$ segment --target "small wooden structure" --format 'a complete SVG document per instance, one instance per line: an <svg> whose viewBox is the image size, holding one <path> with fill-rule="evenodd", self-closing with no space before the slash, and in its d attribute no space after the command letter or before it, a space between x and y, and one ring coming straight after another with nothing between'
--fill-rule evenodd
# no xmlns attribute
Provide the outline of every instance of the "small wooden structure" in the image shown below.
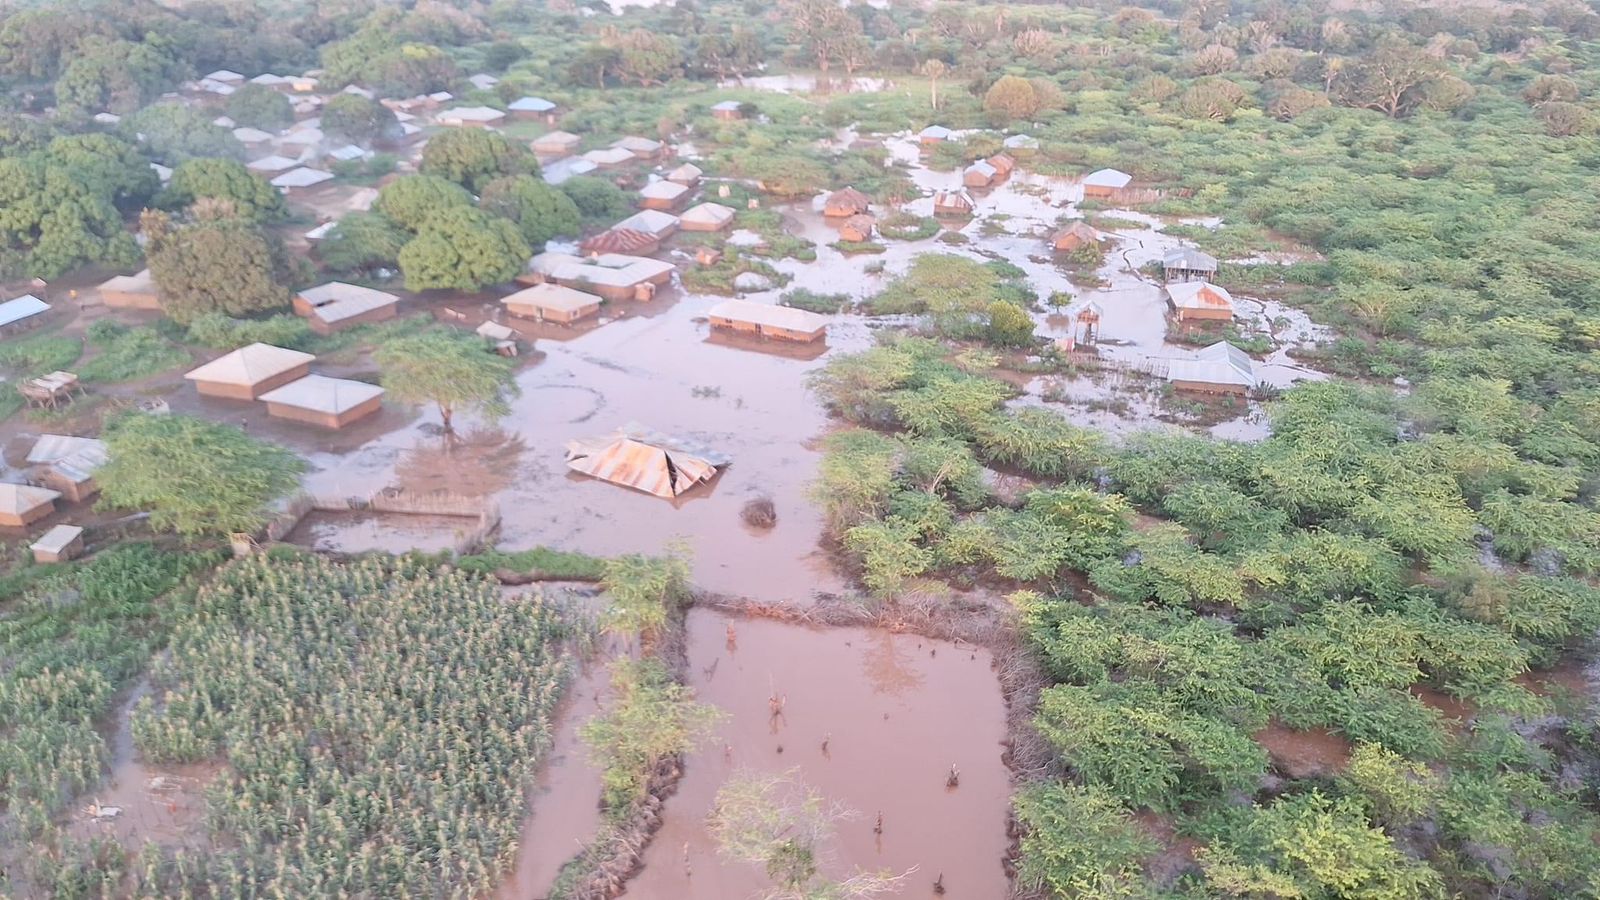
<svg viewBox="0 0 1600 900"><path fill-rule="evenodd" d="M18 385L18 389L31 408L54 409L71 402L74 397L83 394L84 390L76 374L59 370L48 374L24 380Z"/></svg>
<svg viewBox="0 0 1600 900"><path fill-rule="evenodd" d="M840 232L841 240L853 243L863 243L871 241L877 221L870 215L860 214L851 216L840 225Z"/></svg>
<svg viewBox="0 0 1600 900"><path fill-rule="evenodd" d="M920 144L929 145L943 142L952 138L954 133L951 129L938 125L929 125L919 132L918 139Z"/></svg>
<svg viewBox="0 0 1600 900"><path fill-rule="evenodd" d="M870 200L863 192L848 186L829 195L824 202L823 215L832 218L843 218L868 213L870 209Z"/></svg>
<svg viewBox="0 0 1600 900"><path fill-rule="evenodd" d="M640 190L640 206L645 209L663 211L670 211L677 208L687 200L692 191L688 185L668 180L659 180L650 183Z"/></svg>
<svg viewBox="0 0 1600 900"><path fill-rule="evenodd" d="M266 404L268 415L330 429L340 429L379 410L385 390L381 386L359 381L312 374L261 395L260 399Z"/></svg>
<svg viewBox="0 0 1600 900"><path fill-rule="evenodd" d="M58 491L71 502L82 502L100 491L94 477L97 472L108 460L106 445L98 439L56 434L46 434L40 436L25 458L30 465L42 467L34 473L38 480L47 487Z"/></svg>
<svg viewBox="0 0 1600 900"><path fill-rule="evenodd" d="M721 250L708 245L703 245L696 249L695 259L698 265L705 266L713 266L720 262L723 258L723 254Z"/></svg>
<svg viewBox="0 0 1600 900"><path fill-rule="evenodd" d="M307 318L311 329L319 334L328 335L357 325L391 320L396 316L399 299L396 295L374 289L342 282L329 282L299 291L293 298L293 308L296 314Z"/></svg>
<svg viewBox="0 0 1600 900"><path fill-rule="evenodd" d="M48 530L29 546L36 563L56 563L69 561L81 555L84 544L82 527L65 524L60 524Z"/></svg>
<svg viewBox="0 0 1600 900"><path fill-rule="evenodd" d="M721 301L708 311L709 324L714 328L766 338L805 343L825 338L828 321L826 317L800 309L739 299Z"/></svg>
<svg viewBox="0 0 1600 900"><path fill-rule="evenodd" d="M1107 239L1106 235L1082 221L1076 221L1057 232L1051 239L1052 248L1057 252L1073 252L1087 246L1097 245Z"/></svg>
<svg viewBox="0 0 1600 900"><path fill-rule="evenodd" d="M1234 315L1231 295L1224 289L1204 281L1174 282L1166 286L1166 291L1175 316L1179 322L1200 321L1230 321Z"/></svg>
<svg viewBox="0 0 1600 900"><path fill-rule="evenodd" d="M46 315L51 309L50 305L37 297L27 294L0 303L0 336L24 332L44 324L47 319Z"/></svg>
<svg viewBox="0 0 1600 900"><path fill-rule="evenodd" d="M1167 283L1195 281L1209 281L1218 271L1218 261L1213 257L1193 248L1181 248L1165 254L1162 262L1164 279Z"/></svg>
<svg viewBox="0 0 1600 900"><path fill-rule="evenodd" d="M51 514L54 510L55 501L61 494L56 490L31 485L0 481L0 527L25 527Z"/></svg>
<svg viewBox="0 0 1600 900"><path fill-rule="evenodd" d="M956 191L937 191L934 197L934 212L935 216L958 217L971 216L975 209L975 202L970 194L964 190Z"/></svg>
<svg viewBox="0 0 1600 900"><path fill-rule="evenodd" d="M490 349L499 355L506 357L515 357L519 355L519 345L517 339L517 333L514 329L493 321L485 321L475 329L475 333L484 338L489 344Z"/></svg>
<svg viewBox="0 0 1600 900"><path fill-rule="evenodd" d="M728 100L714 104L711 108L711 113L715 119L727 121L739 120L744 118L743 104L738 101Z"/></svg>
<svg viewBox="0 0 1600 900"><path fill-rule="evenodd" d="M145 269L133 275L116 276L102 283L99 288L100 295L105 305L115 308L127 308L159 311L161 307L158 293L149 269Z"/></svg>
<svg viewBox="0 0 1600 900"><path fill-rule="evenodd" d="M579 135L564 131L553 131L535 138L530 144L530 148L539 156L558 157L564 157L575 153L581 142Z"/></svg>
<svg viewBox="0 0 1600 900"><path fill-rule="evenodd" d="M979 160L968 166L963 173L963 186L970 188L986 188L994 184L1000 177L997 169L985 160Z"/></svg>
<svg viewBox="0 0 1600 900"><path fill-rule="evenodd" d="M546 283L520 290L501 299L510 315L546 322L568 325L585 318L597 315L602 301L601 297L571 288L551 283Z"/></svg>
<svg viewBox="0 0 1600 900"><path fill-rule="evenodd" d="M186 373L185 378L194 382L198 393L205 396L247 401L257 399L267 392L307 376L315 355L258 342L235 350Z"/></svg>
<svg viewBox="0 0 1600 900"><path fill-rule="evenodd" d="M1016 163L1012 156L1002 152L989 157L986 162L996 170L999 179L1004 179L1009 177L1015 169Z"/></svg>
<svg viewBox="0 0 1600 900"><path fill-rule="evenodd" d="M1094 343L1099 335L1102 310L1100 306L1093 301L1088 301L1078 308L1074 315L1074 344L1077 336L1081 332L1083 343L1090 344Z"/></svg>
<svg viewBox="0 0 1600 900"><path fill-rule="evenodd" d="M1095 171L1084 177L1082 181L1085 199L1115 199L1132 182L1132 176L1119 170L1107 168Z"/></svg>

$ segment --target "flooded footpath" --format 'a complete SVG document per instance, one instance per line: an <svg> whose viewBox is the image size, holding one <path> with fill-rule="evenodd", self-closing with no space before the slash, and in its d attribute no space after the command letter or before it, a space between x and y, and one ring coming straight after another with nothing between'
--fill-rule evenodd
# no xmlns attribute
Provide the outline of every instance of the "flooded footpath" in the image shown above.
<svg viewBox="0 0 1600 900"><path fill-rule="evenodd" d="M745 619L697 608L688 615L689 682L702 700L728 714L711 739L688 758L678 790L666 803L663 825L646 852L644 867L627 886L628 897L744 900L772 886L760 867L720 856L705 823L718 790L736 772L775 774L794 770L798 779L855 814L836 824L834 837L823 848L822 872L838 878L859 870L909 874L903 894L927 895L940 877L948 897L987 900L1007 896L1009 886L1004 865L1010 774L1002 761L1006 709L988 651L874 628L817 629L768 619ZM947 786L954 768L959 784Z"/></svg>

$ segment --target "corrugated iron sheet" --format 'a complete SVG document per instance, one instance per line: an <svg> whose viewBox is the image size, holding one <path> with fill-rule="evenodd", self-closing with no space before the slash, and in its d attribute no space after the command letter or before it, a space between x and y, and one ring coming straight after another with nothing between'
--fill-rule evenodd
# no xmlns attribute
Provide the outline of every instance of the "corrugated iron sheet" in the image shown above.
<svg viewBox="0 0 1600 900"><path fill-rule="evenodd" d="M716 474L716 466L705 460L683 453L670 453L666 450L627 438L618 438L596 452L569 459L568 466L573 470L617 484L646 492L665 499L672 499L700 482L708 480Z"/></svg>

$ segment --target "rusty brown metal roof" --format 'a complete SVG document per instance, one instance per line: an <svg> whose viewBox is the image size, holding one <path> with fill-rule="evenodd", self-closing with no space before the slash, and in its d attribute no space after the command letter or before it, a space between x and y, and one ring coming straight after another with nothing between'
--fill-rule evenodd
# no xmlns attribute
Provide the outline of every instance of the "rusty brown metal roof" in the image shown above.
<svg viewBox="0 0 1600 900"><path fill-rule="evenodd" d="M673 452L625 437L620 437L591 454L576 457L567 461L570 469L620 485L649 493L665 499L672 499L697 484L712 479L718 468L704 459L685 453Z"/></svg>
<svg viewBox="0 0 1600 900"><path fill-rule="evenodd" d="M630 254L645 250L654 250L659 244L659 240L656 236L639 230L624 228L613 228L587 239L580 244L580 250L586 254L600 254L615 253Z"/></svg>

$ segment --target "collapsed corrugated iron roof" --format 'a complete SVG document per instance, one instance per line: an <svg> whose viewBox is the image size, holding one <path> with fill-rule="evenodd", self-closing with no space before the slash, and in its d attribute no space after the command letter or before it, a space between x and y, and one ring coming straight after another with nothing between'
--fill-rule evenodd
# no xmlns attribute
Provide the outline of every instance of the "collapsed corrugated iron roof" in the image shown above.
<svg viewBox="0 0 1600 900"><path fill-rule="evenodd" d="M589 440L572 441L567 444L568 466L572 470L623 486L646 492L665 499L673 499L700 483L710 481L720 468L732 461L725 454L654 431L636 423L628 423L613 434Z"/></svg>
<svg viewBox="0 0 1600 900"><path fill-rule="evenodd" d="M652 250L659 245L659 237L639 230L628 228L614 228L584 240L580 245L580 249L584 254L633 253L643 250Z"/></svg>

